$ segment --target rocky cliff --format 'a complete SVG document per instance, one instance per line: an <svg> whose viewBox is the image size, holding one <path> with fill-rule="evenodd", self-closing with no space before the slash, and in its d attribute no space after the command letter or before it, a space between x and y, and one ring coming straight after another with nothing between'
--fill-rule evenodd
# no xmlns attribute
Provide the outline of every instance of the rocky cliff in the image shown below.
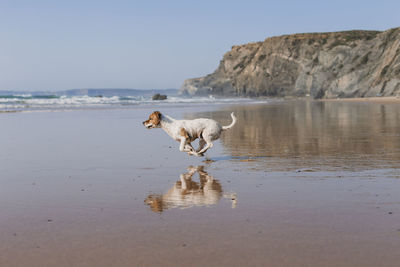
<svg viewBox="0 0 400 267"><path fill-rule="evenodd" d="M352 31L325 33L312 33L288 35L269 38L262 42L252 43L233 47L224 56L215 72L204 77L186 80L180 89L180 93L192 95L249 96L311 96L315 98L386 96L400 95L400 27L382 32L374 31Z"/></svg>

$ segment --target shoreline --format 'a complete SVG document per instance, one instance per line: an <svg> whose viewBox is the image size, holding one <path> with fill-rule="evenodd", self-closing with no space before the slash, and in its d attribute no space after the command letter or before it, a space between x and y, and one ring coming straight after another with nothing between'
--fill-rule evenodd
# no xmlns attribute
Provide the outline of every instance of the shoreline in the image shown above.
<svg viewBox="0 0 400 267"><path fill-rule="evenodd" d="M264 104L279 101L306 101L329 102L351 102L356 103L360 102L369 103L392 104L400 103L400 96L379 97L349 98L316 99L309 97L297 97L287 96L285 97L256 97L232 98L226 97L216 98L216 101L204 102L201 101L197 102L165 102L143 103L128 105L98 105L76 106L59 106L55 105L54 107L32 107L16 109L0 109L0 114L35 112L55 112L89 110L120 110L145 109L150 107L169 108L180 108L188 105L193 106L201 106L205 104L216 106L231 105L250 105L264 103Z"/></svg>
<svg viewBox="0 0 400 267"><path fill-rule="evenodd" d="M326 99L320 99L316 101L331 102L358 102L377 103L389 104L392 103L400 103L400 96L391 96L389 97L372 97L358 98L360 97L354 98L346 98Z"/></svg>

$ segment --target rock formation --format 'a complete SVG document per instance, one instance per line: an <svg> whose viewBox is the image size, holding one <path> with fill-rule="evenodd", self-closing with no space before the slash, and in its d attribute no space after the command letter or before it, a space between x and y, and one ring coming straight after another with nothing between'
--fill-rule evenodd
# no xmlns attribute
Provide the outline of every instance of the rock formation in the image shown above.
<svg viewBox="0 0 400 267"><path fill-rule="evenodd" d="M359 97L400 95L400 28L395 28L383 32L373 31L352 31L325 33L311 33L288 35L268 38L263 42L251 43L233 47L224 56L215 72L204 77L185 80L180 90L180 94L197 95L236 96L310 96L317 98Z"/></svg>
<svg viewBox="0 0 400 267"><path fill-rule="evenodd" d="M163 95L158 93L152 96L152 100L165 100L167 99L167 95Z"/></svg>

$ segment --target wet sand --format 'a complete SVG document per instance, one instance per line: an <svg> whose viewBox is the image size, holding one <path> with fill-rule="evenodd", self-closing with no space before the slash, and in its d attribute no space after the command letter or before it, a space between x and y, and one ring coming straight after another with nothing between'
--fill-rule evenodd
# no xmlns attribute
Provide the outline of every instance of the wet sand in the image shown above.
<svg viewBox="0 0 400 267"><path fill-rule="evenodd" d="M277 101L270 104L196 107L180 106L115 110L0 114L2 129L0 133L0 266L276 266L398 266L400 259L400 106L392 104L341 102ZM212 117L226 124L230 123L229 111L235 111L239 122L232 130L225 133L204 158L192 157L178 151L178 144L159 129L147 130L140 124L155 108L176 118Z"/></svg>
<svg viewBox="0 0 400 267"><path fill-rule="evenodd" d="M392 97L374 97L354 98L346 98L330 99L326 99L320 101L333 102L358 102L377 103L386 104L393 103L400 104L400 96L394 96Z"/></svg>

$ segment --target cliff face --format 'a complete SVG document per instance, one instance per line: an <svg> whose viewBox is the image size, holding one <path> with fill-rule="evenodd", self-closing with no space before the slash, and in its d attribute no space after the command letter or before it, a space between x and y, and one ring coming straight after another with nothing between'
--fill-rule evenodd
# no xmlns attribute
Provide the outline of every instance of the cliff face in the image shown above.
<svg viewBox="0 0 400 267"><path fill-rule="evenodd" d="M400 27L382 32L372 31L353 31L326 33L319 33L297 34L268 38L263 42L252 43L238 46L233 46L231 51L227 52L224 56L215 72L204 77L186 80L180 89L180 93L192 95L249 96L311 96L316 98L356 97L379 96L391 96L400 94Z"/></svg>

